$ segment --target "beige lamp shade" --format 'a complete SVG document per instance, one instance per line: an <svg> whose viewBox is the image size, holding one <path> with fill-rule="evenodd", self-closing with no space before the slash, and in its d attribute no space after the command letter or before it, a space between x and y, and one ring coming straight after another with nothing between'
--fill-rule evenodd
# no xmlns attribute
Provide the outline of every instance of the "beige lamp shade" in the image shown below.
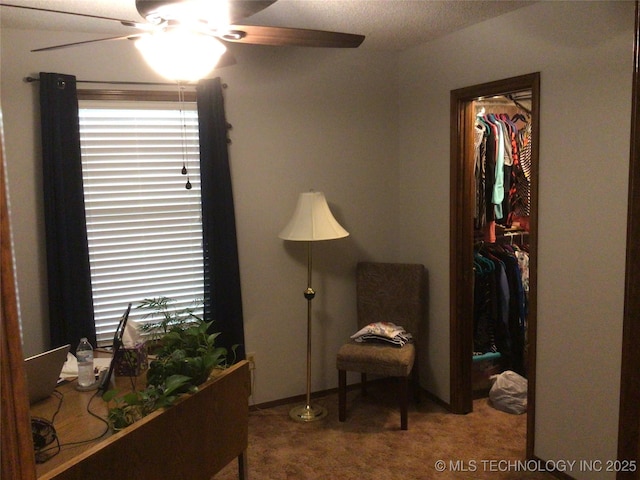
<svg viewBox="0 0 640 480"><path fill-rule="evenodd" d="M349 234L336 220L332 214L323 193L311 191L300 194L294 213L291 219L284 229L279 233L279 238L292 241L316 241L336 239L347 237Z"/></svg>

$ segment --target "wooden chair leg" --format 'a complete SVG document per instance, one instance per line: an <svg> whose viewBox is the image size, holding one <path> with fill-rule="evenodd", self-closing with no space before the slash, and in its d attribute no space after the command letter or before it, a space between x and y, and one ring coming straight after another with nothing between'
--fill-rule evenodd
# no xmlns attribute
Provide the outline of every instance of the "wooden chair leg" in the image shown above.
<svg viewBox="0 0 640 480"><path fill-rule="evenodd" d="M346 370L339 370L339 386L338 390L339 404L339 421L343 423L346 419Z"/></svg>
<svg viewBox="0 0 640 480"><path fill-rule="evenodd" d="M413 389L414 400L418 405L421 400L421 394L420 379L417 359L416 358L411 374L411 378Z"/></svg>
<svg viewBox="0 0 640 480"><path fill-rule="evenodd" d="M238 476L239 480L246 480L248 479L247 456L247 452L245 449L238 457Z"/></svg>
<svg viewBox="0 0 640 480"><path fill-rule="evenodd" d="M366 396L367 394L367 380L366 373L361 373L361 391L363 396Z"/></svg>
<svg viewBox="0 0 640 480"><path fill-rule="evenodd" d="M408 430L408 389L409 377L399 377L399 398L400 402L401 422L401 430Z"/></svg>

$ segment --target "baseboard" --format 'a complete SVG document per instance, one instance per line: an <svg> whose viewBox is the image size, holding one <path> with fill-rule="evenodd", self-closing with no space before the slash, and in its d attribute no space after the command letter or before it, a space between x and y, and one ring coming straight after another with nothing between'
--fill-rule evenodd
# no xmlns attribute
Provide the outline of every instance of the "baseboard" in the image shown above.
<svg viewBox="0 0 640 480"><path fill-rule="evenodd" d="M276 407L293 403L298 403L306 400L306 393L301 395L293 396L262 403L258 404L250 405L250 410L259 410ZM321 391L311 393L311 397L312 399L321 397L337 393L337 388ZM348 387L349 390L352 387Z"/></svg>
<svg viewBox="0 0 640 480"><path fill-rule="evenodd" d="M302 402L306 400L306 394L289 397L259 404L249 405L250 411L256 411L280 406L289 404ZM448 411L451 411L450 405L439 398L432 393L420 387L420 391L421 395L425 395L429 400ZM338 390L337 388L334 388L311 393L311 399L318 398L330 395L337 394ZM368 380L367 385L383 384L390 381L392 378L377 378L379 379ZM350 391L361 388L360 382L347 385L347 390Z"/></svg>
<svg viewBox="0 0 640 480"><path fill-rule="evenodd" d="M425 395L428 399L434 403L450 412L452 411L451 409L451 405L448 403L444 401L431 392L428 391L421 387L421 391L422 395Z"/></svg>

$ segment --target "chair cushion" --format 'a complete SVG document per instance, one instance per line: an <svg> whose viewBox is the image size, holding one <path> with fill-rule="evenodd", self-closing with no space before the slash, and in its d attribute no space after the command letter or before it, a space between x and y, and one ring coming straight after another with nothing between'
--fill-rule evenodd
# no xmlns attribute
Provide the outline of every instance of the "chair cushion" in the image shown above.
<svg viewBox="0 0 640 480"><path fill-rule="evenodd" d="M352 341L341 347L337 355L337 369L384 376L396 376L398 377L409 376L415 360L415 348L414 344L410 343L400 348L398 347L374 343L359 343Z"/></svg>

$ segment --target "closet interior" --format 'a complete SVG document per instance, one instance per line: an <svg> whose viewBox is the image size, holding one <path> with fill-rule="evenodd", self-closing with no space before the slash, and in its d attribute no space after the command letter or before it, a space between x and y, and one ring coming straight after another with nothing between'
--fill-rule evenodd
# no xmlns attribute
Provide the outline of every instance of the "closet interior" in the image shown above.
<svg viewBox="0 0 640 480"><path fill-rule="evenodd" d="M491 385L490 376L510 369L527 378L527 336L529 297L529 271L530 255L532 158L531 90L487 98L480 97L471 103L475 114L473 136L473 269L473 336L472 385L474 398L487 395Z"/></svg>

